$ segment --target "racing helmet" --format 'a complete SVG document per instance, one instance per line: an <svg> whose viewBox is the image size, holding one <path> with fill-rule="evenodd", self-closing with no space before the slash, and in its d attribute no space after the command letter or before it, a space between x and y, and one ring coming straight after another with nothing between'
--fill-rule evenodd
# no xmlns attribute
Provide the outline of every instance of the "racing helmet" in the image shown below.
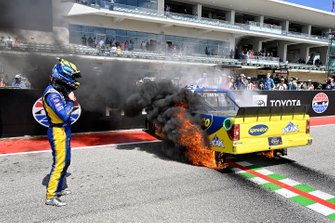
<svg viewBox="0 0 335 223"><path fill-rule="evenodd" d="M80 83L75 79L81 77L80 70L72 63L66 60L61 58L56 58L60 61L53 67L51 76L58 84L62 85L68 89L72 90L76 90L80 85Z"/></svg>

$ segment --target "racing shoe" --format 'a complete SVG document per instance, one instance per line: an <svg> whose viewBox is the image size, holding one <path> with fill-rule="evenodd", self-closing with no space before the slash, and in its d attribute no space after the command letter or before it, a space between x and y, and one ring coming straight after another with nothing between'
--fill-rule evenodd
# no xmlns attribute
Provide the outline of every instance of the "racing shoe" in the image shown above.
<svg viewBox="0 0 335 223"><path fill-rule="evenodd" d="M51 199L47 199L45 203L47 205L55 206L60 207L67 205L66 203L61 201L59 198L55 197Z"/></svg>
<svg viewBox="0 0 335 223"><path fill-rule="evenodd" d="M72 193L71 190L67 189L65 189L59 192L56 192L56 196L59 197L71 194Z"/></svg>

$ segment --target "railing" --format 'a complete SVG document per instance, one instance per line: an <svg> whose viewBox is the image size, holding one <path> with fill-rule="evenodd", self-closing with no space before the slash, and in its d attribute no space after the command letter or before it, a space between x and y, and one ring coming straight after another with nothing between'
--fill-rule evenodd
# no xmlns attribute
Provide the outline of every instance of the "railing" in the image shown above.
<svg viewBox="0 0 335 223"><path fill-rule="evenodd" d="M115 3L111 8L111 3L107 1L102 1L100 6L102 10L111 10L128 13L141 15L158 17L167 19L171 19L201 24L214 26L227 28L241 30L248 30L257 32L273 34L301 38L309 40L315 40L324 42L328 42L328 37L324 36L310 35L303 33L294 32L290 31L283 31L281 26L274 25L265 23L261 24L257 22L249 22L249 24L238 23L232 24L228 21L223 20L200 17L193 15L171 12L160 11L156 9L145 8ZM90 5L95 7L98 5Z"/></svg>
<svg viewBox="0 0 335 223"><path fill-rule="evenodd" d="M326 70L325 66L320 66L300 64L287 64L279 62L279 58L273 57L257 57L254 59L243 59L239 60L235 59L224 58L216 56L208 56L200 54L187 55L183 55L179 53L156 52L144 51L139 49L135 49L132 51L125 51L121 52L117 50L103 49L94 48L86 46L73 44L63 45L44 44L34 43L22 43L10 46L6 44L0 44L0 51L32 52L37 53L69 54L78 55L105 56L103 57L117 57L139 59L174 61L190 62L197 63L220 64L226 65L247 66L272 66L275 68L284 67L294 69L318 70L322 71Z"/></svg>
<svg viewBox="0 0 335 223"><path fill-rule="evenodd" d="M293 37L302 38L310 40L316 40L326 42L328 42L328 37L326 36L308 35L310 34L296 32L288 31L290 32L283 31L282 34L286 36Z"/></svg>

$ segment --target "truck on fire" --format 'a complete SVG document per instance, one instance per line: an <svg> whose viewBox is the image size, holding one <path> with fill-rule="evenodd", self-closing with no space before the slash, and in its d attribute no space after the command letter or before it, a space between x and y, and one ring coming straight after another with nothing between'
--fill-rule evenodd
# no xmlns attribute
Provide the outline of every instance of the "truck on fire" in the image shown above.
<svg viewBox="0 0 335 223"><path fill-rule="evenodd" d="M238 104L238 101L232 91L221 89L197 88L193 92L200 95L205 105L203 111L194 111L200 115L202 119L203 127L207 134L207 138L209 146L215 153L217 159L223 159L228 155L234 155L258 153L271 158L278 158L287 154L287 149L293 147L298 147L311 145L313 140L310 135L310 124L308 112L308 106L283 106L279 107L265 106L255 106L243 107ZM155 135L160 135L159 128L154 128Z"/></svg>

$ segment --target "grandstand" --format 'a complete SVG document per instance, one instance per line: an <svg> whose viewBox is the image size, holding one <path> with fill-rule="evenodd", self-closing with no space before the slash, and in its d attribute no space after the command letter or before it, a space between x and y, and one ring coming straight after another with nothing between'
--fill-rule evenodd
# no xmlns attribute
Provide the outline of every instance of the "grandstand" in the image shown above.
<svg viewBox="0 0 335 223"><path fill-rule="evenodd" d="M327 66L328 35L334 27L335 14L276 0L251 0L247 2L243 0L212 2L201 0L193 1L185 0L181 1L163 0L139 0L133 1L117 0L113 1L103 0L95 1L91 0L61 1L50 0L53 14L53 19L50 30L45 32L48 40L41 41L41 31L38 38L24 38L17 44L7 44L5 39L0 39L0 52L13 53L27 52L38 53L79 55L113 59L128 58L155 61L172 61L219 65L230 67L239 68L241 73L245 69L287 69L301 77L307 71L316 75L321 81L327 74ZM54 40L49 36L59 36L59 31L67 34ZM259 75L256 70L253 75ZM29 36L35 35L30 32Z"/></svg>

